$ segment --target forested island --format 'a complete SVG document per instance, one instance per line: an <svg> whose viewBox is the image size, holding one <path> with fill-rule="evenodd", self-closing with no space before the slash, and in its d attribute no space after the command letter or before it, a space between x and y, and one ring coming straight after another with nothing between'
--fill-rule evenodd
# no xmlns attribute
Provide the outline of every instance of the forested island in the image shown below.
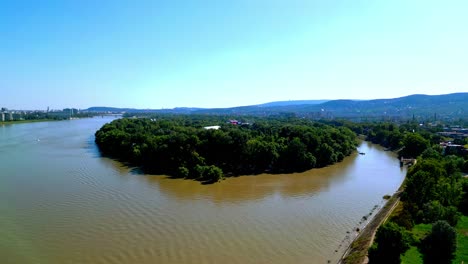
<svg viewBox="0 0 468 264"><path fill-rule="evenodd" d="M285 173L300 172L319 167L323 167L338 162L355 151L357 145L356 134L345 126L335 126L292 117L249 118L249 122L233 120L228 117L220 116L157 115L146 118L122 118L105 125L95 133L96 143L103 154L142 168L147 173L168 175L172 177L192 179L208 182L216 182L227 176L267 173Z"/></svg>

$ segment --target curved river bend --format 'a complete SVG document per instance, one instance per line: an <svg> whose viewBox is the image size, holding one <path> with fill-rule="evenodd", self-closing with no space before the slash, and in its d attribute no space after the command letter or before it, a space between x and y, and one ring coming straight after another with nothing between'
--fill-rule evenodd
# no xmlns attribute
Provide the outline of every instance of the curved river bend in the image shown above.
<svg viewBox="0 0 468 264"><path fill-rule="evenodd" d="M193 181L168 179L164 176L146 175L106 158L101 157L94 143L94 132L113 118L100 118L0 126L0 258L2 263L220 263L324 263L337 261L354 235L352 231L374 207L383 203L382 196L393 193L400 185L406 173L392 153L383 151L380 147L364 142L358 148L367 155L354 154L339 164L298 174L247 176L228 179L219 184L205 185Z"/></svg>

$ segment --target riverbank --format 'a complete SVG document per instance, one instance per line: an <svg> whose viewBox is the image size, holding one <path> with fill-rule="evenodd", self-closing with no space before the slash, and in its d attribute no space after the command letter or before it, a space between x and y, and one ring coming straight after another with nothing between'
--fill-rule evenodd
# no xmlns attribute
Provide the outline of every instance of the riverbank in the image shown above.
<svg viewBox="0 0 468 264"><path fill-rule="evenodd" d="M358 264L367 263L367 253L369 248L372 244L377 230L388 218L391 214L393 210L399 203L400 197L402 191L398 190L386 203L384 206L366 226L359 233L351 244L348 249L344 254L342 258L338 263L347 264Z"/></svg>
<svg viewBox="0 0 468 264"><path fill-rule="evenodd" d="M71 117L73 118L57 119L51 119L53 118L45 119L40 119L24 120L6 121L0 121L0 125L4 125L19 124L35 123L42 122L60 121L71 120L76 120L84 118L93 118L91 117Z"/></svg>
<svg viewBox="0 0 468 264"><path fill-rule="evenodd" d="M11 121L7 121L1 122L0 120L0 125L18 124L31 123L39 122L56 121L62 121L64 120L48 119L36 119L32 120L23 120Z"/></svg>

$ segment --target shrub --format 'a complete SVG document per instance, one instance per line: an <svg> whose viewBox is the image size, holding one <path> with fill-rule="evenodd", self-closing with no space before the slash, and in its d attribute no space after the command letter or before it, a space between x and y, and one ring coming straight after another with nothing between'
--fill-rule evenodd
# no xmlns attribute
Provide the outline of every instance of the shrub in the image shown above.
<svg viewBox="0 0 468 264"><path fill-rule="evenodd" d="M455 256L456 246L456 230L445 221L438 221L434 223L430 234L422 241L421 250L423 257L424 263L429 264L448 264L452 261Z"/></svg>

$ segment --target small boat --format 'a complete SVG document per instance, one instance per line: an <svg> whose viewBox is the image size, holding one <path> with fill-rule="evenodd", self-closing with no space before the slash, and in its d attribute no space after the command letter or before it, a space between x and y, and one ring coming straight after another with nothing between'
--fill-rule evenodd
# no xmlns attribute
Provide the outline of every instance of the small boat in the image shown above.
<svg viewBox="0 0 468 264"><path fill-rule="evenodd" d="M361 152L358 153L361 155L365 155L367 153Z"/></svg>

